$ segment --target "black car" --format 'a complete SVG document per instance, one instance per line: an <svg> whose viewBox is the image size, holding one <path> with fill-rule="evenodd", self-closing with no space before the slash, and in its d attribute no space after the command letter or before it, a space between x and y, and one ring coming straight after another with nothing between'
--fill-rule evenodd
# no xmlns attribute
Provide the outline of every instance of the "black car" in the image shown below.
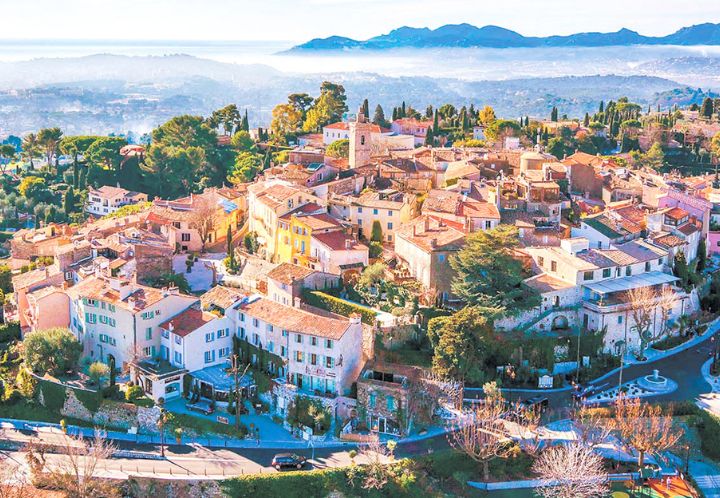
<svg viewBox="0 0 720 498"><path fill-rule="evenodd" d="M538 409L542 411L548 408L549 404L549 398L542 396L537 396L526 399L521 403L525 409Z"/></svg>
<svg viewBox="0 0 720 498"><path fill-rule="evenodd" d="M306 464L308 460L304 457L299 455L288 453L282 453L274 456L272 462L272 467L279 471L283 469L291 468L296 469L302 469Z"/></svg>
<svg viewBox="0 0 720 498"><path fill-rule="evenodd" d="M572 393L573 398L577 401L581 401L586 399L594 395L607 389L609 385L607 383L600 385L590 385L583 388L581 387Z"/></svg>

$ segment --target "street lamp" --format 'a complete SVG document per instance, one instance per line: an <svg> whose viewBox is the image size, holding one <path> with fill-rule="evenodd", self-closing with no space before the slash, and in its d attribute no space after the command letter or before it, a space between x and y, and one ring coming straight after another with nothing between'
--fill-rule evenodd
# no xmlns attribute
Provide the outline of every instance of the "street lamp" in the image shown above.
<svg viewBox="0 0 720 498"><path fill-rule="evenodd" d="M160 413L158 421L160 432L160 441L161 457L165 458L165 449L164 432L164 428L167 410L164 407L164 398L160 398L158 401L160 408Z"/></svg>

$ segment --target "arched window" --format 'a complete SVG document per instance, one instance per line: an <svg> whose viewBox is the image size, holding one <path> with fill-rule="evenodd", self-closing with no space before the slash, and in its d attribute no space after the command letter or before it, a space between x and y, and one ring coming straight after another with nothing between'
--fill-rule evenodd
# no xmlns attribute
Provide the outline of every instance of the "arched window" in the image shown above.
<svg viewBox="0 0 720 498"><path fill-rule="evenodd" d="M365 145L365 136L363 135L361 135L361 145Z"/></svg>

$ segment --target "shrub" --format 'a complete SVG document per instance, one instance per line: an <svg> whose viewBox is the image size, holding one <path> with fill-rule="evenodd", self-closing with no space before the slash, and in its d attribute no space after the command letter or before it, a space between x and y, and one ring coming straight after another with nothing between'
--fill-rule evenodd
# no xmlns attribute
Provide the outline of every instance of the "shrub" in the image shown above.
<svg viewBox="0 0 720 498"><path fill-rule="evenodd" d="M18 322L10 322L0 326L0 343L6 343L11 341L20 339L20 326Z"/></svg>
<svg viewBox="0 0 720 498"><path fill-rule="evenodd" d="M74 393L78 399L91 413L95 413L99 408L101 400L101 394L98 392L90 391L79 389L73 389Z"/></svg>
<svg viewBox="0 0 720 498"><path fill-rule="evenodd" d="M378 258L382 255L383 249L381 242L373 241L369 244L369 258L374 259L374 258Z"/></svg>
<svg viewBox="0 0 720 498"><path fill-rule="evenodd" d="M26 365L38 374L50 373L54 375L59 375L77 366L83 347L69 330L64 328L52 328L46 330L42 330L29 333L25 336L23 343L24 359Z"/></svg>
<svg viewBox="0 0 720 498"><path fill-rule="evenodd" d="M37 383L37 379L25 368L20 368L16 378L16 382L17 388L20 394L26 398L32 398L34 395Z"/></svg>
<svg viewBox="0 0 720 498"><path fill-rule="evenodd" d="M125 393L125 399L129 402L133 402L144 396L144 392L140 386L135 385L128 387Z"/></svg>
<svg viewBox="0 0 720 498"><path fill-rule="evenodd" d="M372 310L361 306L335 297L320 291L306 290L303 291L304 299L310 305L327 310L340 315L349 316L354 313L360 314L362 322L370 325L374 325L376 320L376 313Z"/></svg>

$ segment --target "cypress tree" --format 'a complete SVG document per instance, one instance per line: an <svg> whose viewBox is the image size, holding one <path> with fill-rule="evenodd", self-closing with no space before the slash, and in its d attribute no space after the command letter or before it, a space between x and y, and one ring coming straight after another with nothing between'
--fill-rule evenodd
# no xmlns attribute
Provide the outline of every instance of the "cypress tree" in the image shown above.
<svg viewBox="0 0 720 498"><path fill-rule="evenodd" d="M604 113L605 108L604 107L604 101L601 100L599 106L599 108L598 113L600 114Z"/></svg>
<svg viewBox="0 0 720 498"><path fill-rule="evenodd" d="M75 205L75 201L74 190L71 185L66 192L64 197L63 208L66 215L69 216L73 212Z"/></svg>
<svg viewBox="0 0 720 498"><path fill-rule="evenodd" d="M425 146L426 145L432 146L434 143L433 127L429 127L426 132L425 142Z"/></svg>
<svg viewBox="0 0 720 498"><path fill-rule="evenodd" d="M369 104L368 99L364 99L362 106L364 116L369 119Z"/></svg>
<svg viewBox="0 0 720 498"><path fill-rule="evenodd" d="M433 121L433 133L436 137L439 133L439 116L438 111L439 110L435 109Z"/></svg>
<svg viewBox="0 0 720 498"><path fill-rule="evenodd" d="M233 248L232 243L232 226L228 224L226 237L227 239L228 265L230 270L235 270L235 257Z"/></svg>
<svg viewBox="0 0 720 498"><path fill-rule="evenodd" d="M588 113L586 112L584 119L584 126L587 127L589 126L590 121L590 117Z"/></svg>
<svg viewBox="0 0 720 498"><path fill-rule="evenodd" d="M377 125L383 127L387 127L387 124L382 106L379 103L376 107L374 115L372 122Z"/></svg>
<svg viewBox="0 0 720 498"><path fill-rule="evenodd" d="M249 132L249 126L248 113L246 108L242 121L241 126L241 127L243 131Z"/></svg>
<svg viewBox="0 0 720 498"><path fill-rule="evenodd" d="M406 116L406 105L405 101L402 102L401 111L401 118L405 118Z"/></svg>
<svg viewBox="0 0 720 498"><path fill-rule="evenodd" d="M709 119L712 118L713 112L713 100L707 97L703 100L700 112L701 116Z"/></svg>
<svg viewBox="0 0 720 498"><path fill-rule="evenodd" d="M393 109L392 118L393 122L399 119L398 114L398 110L395 106Z"/></svg>

